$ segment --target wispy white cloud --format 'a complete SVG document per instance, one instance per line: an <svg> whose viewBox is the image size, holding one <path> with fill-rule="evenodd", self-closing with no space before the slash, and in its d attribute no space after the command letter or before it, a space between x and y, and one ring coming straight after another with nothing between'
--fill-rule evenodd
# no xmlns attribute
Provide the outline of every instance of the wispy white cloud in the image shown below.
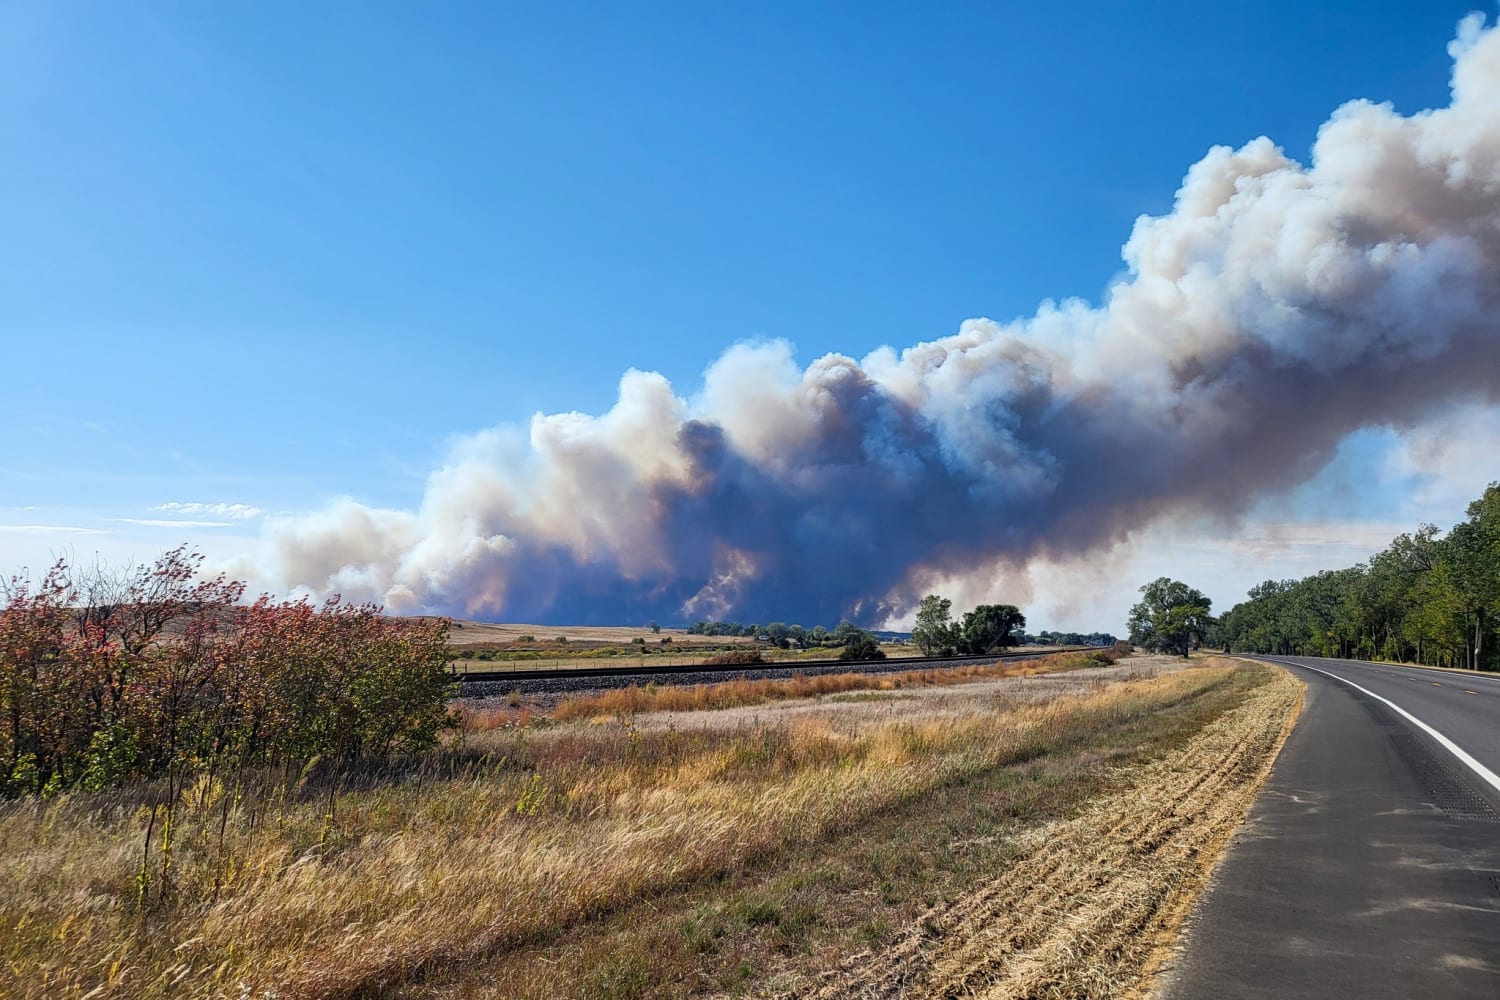
<svg viewBox="0 0 1500 1000"><path fill-rule="evenodd" d="M11 525L0 524L0 533L35 535L58 534L97 535L107 534L106 531L78 526L25 524Z"/></svg>
<svg viewBox="0 0 1500 1000"><path fill-rule="evenodd" d="M1418 525L1403 522L1350 520L1345 521L1251 522L1229 536L1194 539L1181 545L1206 552L1216 552L1233 557L1255 559L1324 559L1329 549L1361 560L1384 548L1400 533L1414 530ZM1343 565L1320 565L1317 569L1336 569Z"/></svg>
<svg viewBox="0 0 1500 1000"><path fill-rule="evenodd" d="M265 510L248 504L237 503L169 502L152 507L150 510L175 514L198 515L208 515L236 520L249 520L265 515Z"/></svg>
<svg viewBox="0 0 1500 1000"><path fill-rule="evenodd" d="M229 521L219 521L175 519L110 518L111 521L139 526L163 528L221 528L234 527L236 523Z"/></svg>
<svg viewBox="0 0 1500 1000"><path fill-rule="evenodd" d="M1494 458L1500 438L1500 407L1483 405L1457 406L1400 435L1394 447L1387 452L1379 472L1382 480L1404 489L1414 516L1446 526L1446 521L1460 517L1468 503L1481 495L1488 484L1500 478Z"/></svg>

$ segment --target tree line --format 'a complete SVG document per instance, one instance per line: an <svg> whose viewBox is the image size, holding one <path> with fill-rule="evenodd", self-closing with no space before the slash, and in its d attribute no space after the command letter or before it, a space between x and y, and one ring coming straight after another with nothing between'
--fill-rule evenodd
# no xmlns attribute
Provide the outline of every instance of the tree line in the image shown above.
<svg viewBox="0 0 1500 1000"><path fill-rule="evenodd" d="M1299 580L1269 580L1251 589L1249 598L1224 614L1212 633L1219 644L1239 651L1395 660L1485 670L1500 669L1500 644L1495 641L1500 614L1500 484L1493 483L1466 509L1466 517L1445 534L1429 524L1395 538L1386 549L1354 567L1321 572Z"/></svg>
<svg viewBox="0 0 1500 1000"><path fill-rule="evenodd" d="M765 625L720 621L702 620L691 624L686 630L689 634L721 637L748 637L766 641L782 649L845 648L857 643L862 649L878 642L874 635L848 621L842 621L832 631L821 625L806 629L803 625L775 622Z"/></svg>
<svg viewBox="0 0 1500 1000"><path fill-rule="evenodd" d="M1119 641L1115 635L1105 632L1094 632L1086 633L1043 630L1035 634L1021 633L1019 637L1021 645L1054 645L1110 647Z"/></svg>
<svg viewBox="0 0 1500 1000"><path fill-rule="evenodd" d="M0 592L0 796L53 794L69 788L100 789L133 779L166 778L170 801L189 778L204 774L226 777L254 768L283 768L296 773L316 760L345 760L432 748L448 721L447 620L386 618L377 606L331 600L318 607L303 601L242 603L245 585L222 578L200 579L201 556L179 547L149 565L112 576L99 570L79 575L60 561L37 583L13 577Z"/></svg>

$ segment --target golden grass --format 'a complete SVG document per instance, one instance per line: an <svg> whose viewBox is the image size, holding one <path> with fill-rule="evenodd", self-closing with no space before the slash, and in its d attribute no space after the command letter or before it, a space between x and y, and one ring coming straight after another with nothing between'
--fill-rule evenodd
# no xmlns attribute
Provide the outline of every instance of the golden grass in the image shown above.
<svg viewBox="0 0 1500 1000"><path fill-rule="evenodd" d="M952 685L1005 677L1021 677L1112 663L1118 658L1103 650L1090 653L1060 653L1029 660L881 673L850 672L794 676L790 678L742 678L709 684L633 686L565 697L552 711L552 717L560 721L585 718L624 717L647 712L674 711L703 711L762 704L770 701L823 696L862 690L886 691L907 688ZM502 724L511 720L503 714L492 717ZM482 729L486 723L476 716L472 724Z"/></svg>
<svg viewBox="0 0 1500 1000"><path fill-rule="evenodd" d="M1140 993L1143 976L1160 964L1165 946L1173 939L1230 835L1250 806L1296 718L1303 685L1280 670L1240 706L1208 724L1177 749L1135 768L1122 790L1093 800L1076 817L1030 830L1017 863L956 901L931 908L890 947L857 956L823 977L821 989L804 983L784 996L844 997L973 996L996 1000L1051 997L1102 999Z"/></svg>
<svg viewBox="0 0 1500 1000"><path fill-rule="evenodd" d="M529 946L683 886L752 868L770 857L855 833L880 814L972 776L1090 745L1101 733L1144 720L1231 684L1236 668L1221 667L1114 685L1096 693L1032 706L982 700L960 717L892 719L847 730L819 716L727 731L642 733L627 723L492 734L406 774L350 777L344 790L308 779L280 798L269 785L240 792L207 782L191 794L197 808L180 821L174 865L179 875L170 905L142 914L132 904L144 818L141 791L12 804L0 810L0 994L7 996L354 996L381 992Z"/></svg>

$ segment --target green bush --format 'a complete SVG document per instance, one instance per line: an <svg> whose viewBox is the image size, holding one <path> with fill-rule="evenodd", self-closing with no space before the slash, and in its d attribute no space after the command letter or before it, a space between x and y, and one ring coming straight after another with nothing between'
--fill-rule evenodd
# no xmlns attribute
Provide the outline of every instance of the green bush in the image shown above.
<svg viewBox="0 0 1500 1000"><path fill-rule="evenodd" d="M863 660L876 660L885 658L885 654L879 647L876 638L868 633L861 633L851 638L841 650L837 658L842 661Z"/></svg>

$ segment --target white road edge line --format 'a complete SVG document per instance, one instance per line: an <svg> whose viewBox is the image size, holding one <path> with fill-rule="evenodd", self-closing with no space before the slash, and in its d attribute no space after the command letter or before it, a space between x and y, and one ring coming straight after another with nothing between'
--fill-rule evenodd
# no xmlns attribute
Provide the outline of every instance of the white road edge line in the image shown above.
<svg viewBox="0 0 1500 1000"><path fill-rule="evenodd" d="M1296 666L1318 672L1346 684L1388 706L1407 720L1428 734L1499 793L1500 791L1500 778L1443 734L1393 702L1347 679L1323 669L1294 661L1290 661Z"/></svg>

